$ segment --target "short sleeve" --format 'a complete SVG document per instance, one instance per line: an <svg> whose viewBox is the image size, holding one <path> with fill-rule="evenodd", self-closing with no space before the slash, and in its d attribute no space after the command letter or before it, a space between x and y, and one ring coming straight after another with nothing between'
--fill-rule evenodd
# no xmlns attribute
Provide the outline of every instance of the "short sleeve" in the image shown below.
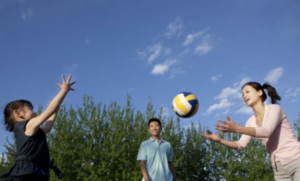
<svg viewBox="0 0 300 181"><path fill-rule="evenodd" d="M25 120L27 121L23 121L15 123L14 128L14 132L19 131L24 132L26 128L26 126L29 120Z"/></svg>
<svg viewBox="0 0 300 181"><path fill-rule="evenodd" d="M137 158L138 161L145 160L147 160L146 148L145 147L146 142L143 142L140 147L139 150Z"/></svg>
<svg viewBox="0 0 300 181"><path fill-rule="evenodd" d="M173 162L173 149L170 143L170 149L168 155L168 162Z"/></svg>

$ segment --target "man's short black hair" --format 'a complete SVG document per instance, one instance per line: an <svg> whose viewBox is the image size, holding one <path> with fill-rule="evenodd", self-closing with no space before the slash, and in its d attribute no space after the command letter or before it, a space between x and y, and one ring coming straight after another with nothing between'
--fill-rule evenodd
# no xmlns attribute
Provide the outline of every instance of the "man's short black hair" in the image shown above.
<svg viewBox="0 0 300 181"><path fill-rule="evenodd" d="M156 121L154 122L158 122L161 128L161 121L159 119L155 118L151 118L150 120L149 118L148 125L149 128L150 123Z"/></svg>

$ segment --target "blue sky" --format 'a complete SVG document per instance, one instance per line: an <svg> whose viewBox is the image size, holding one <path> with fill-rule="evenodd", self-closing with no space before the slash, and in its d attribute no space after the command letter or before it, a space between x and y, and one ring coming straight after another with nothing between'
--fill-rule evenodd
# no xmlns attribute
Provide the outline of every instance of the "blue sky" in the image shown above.
<svg viewBox="0 0 300 181"><path fill-rule="evenodd" d="M73 74L73 78L79 82L73 87L77 90L66 97L67 104L81 105L83 95L93 95L95 101L107 104L113 101L125 106L127 93L132 96L132 102L137 110L145 111L148 98L151 97L156 110L163 106L165 116L176 116L172 111L172 100L177 93L185 91L194 93L198 98L200 105L199 111L193 118L181 119L182 126L187 127L193 122L201 121L203 125L213 128L218 119L225 119L227 114L239 124L244 124L252 113L242 102L240 91L241 85L247 81L268 82L275 86L282 98L281 105L291 122L299 118L300 106L300 75L299 70L300 50L300 2L296 0L250 0L218 0L214 1L190 0L141 1L75 0L55 1L1 0L0 5L0 106L2 110L8 102L18 99L29 99L37 108L39 104L45 107L48 102L59 90L55 83L61 83L61 74ZM4 144L6 137L12 136L0 126L0 145ZM4 151L1 145L0 152ZM0 118L3 122L2 113Z"/></svg>

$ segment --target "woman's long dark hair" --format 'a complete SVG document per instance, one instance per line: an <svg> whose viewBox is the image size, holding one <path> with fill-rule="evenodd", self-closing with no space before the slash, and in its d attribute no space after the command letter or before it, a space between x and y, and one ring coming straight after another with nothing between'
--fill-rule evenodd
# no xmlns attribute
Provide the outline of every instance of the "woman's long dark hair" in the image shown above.
<svg viewBox="0 0 300 181"><path fill-rule="evenodd" d="M264 90L265 89L267 90L268 94L268 95L271 99L271 103L274 104L278 104L278 101L282 100L281 99L281 98L277 93L276 89L268 83L264 83L262 86L260 83L256 82L249 82L245 84L242 86L242 90L246 85L248 85L252 87L256 90L259 91L260 89L263 93L263 96L262 94L261 98L263 102L267 99L267 96Z"/></svg>

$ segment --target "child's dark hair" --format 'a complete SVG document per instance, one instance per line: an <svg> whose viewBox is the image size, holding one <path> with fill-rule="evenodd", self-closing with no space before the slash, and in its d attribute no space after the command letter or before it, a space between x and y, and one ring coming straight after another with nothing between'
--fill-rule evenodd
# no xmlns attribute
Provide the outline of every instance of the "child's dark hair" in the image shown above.
<svg viewBox="0 0 300 181"><path fill-rule="evenodd" d="M265 89L267 90L268 94L268 95L271 99L271 103L273 104L277 104L281 99L281 98L277 93L276 89L268 83L264 83L262 86L260 83L256 82L249 82L245 84L242 86L242 90L246 85L248 85L252 87L256 90L259 91L260 89L263 93L263 95L261 96L263 103L266 100L267 96L264 90Z"/></svg>
<svg viewBox="0 0 300 181"><path fill-rule="evenodd" d="M155 118L151 118L150 120L149 118L148 124L148 128L151 122L158 122L161 128L161 121L159 119Z"/></svg>
<svg viewBox="0 0 300 181"><path fill-rule="evenodd" d="M28 107L33 108L33 106L31 102L27 100L15 100L17 101L13 101L7 104L3 112L4 116L4 121L5 129L11 132L13 131L15 122L13 119L12 114L13 116L13 111L18 110L25 106L30 106Z"/></svg>

